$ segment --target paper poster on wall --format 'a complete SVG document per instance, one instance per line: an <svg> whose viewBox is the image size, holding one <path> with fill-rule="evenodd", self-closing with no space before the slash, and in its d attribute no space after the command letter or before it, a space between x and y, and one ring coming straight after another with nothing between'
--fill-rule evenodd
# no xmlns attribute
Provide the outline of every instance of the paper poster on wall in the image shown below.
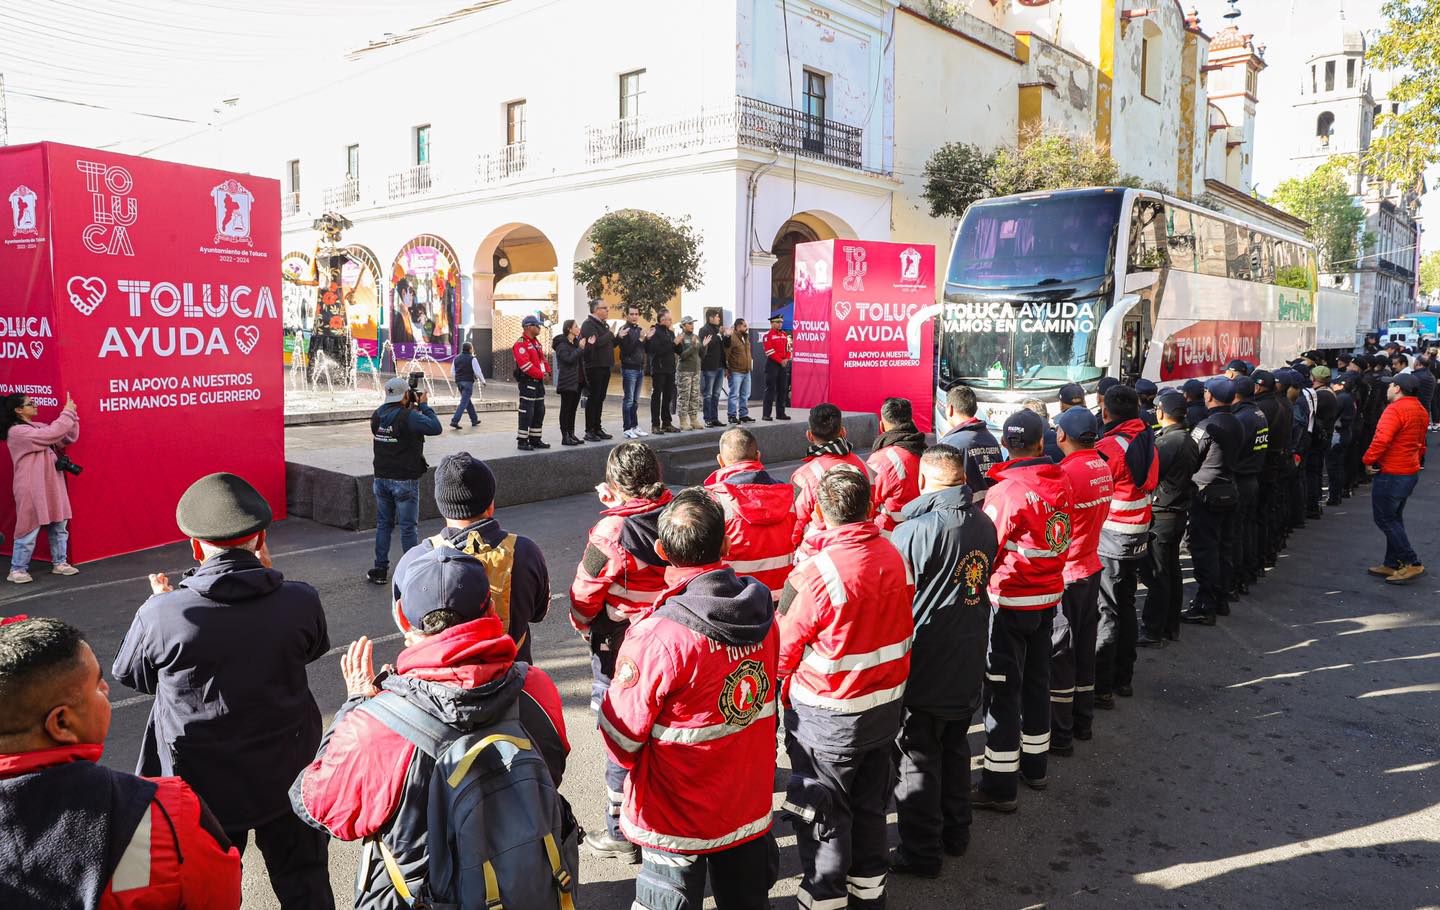
<svg viewBox="0 0 1440 910"><path fill-rule="evenodd" d="M459 269L453 252L445 242L432 237L420 237L405 246L392 267L389 337L397 361L428 357L441 361L451 360L458 345L456 333L460 288Z"/></svg>
<svg viewBox="0 0 1440 910"><path fill-rule="evenodd" d="M1201 321L1193 324L1167 338L1162 347L1160 378L1162 382L1218 375L1229 361L1239 358L1257 364L1261 338L1261 323L1257 321Z"/></svg>

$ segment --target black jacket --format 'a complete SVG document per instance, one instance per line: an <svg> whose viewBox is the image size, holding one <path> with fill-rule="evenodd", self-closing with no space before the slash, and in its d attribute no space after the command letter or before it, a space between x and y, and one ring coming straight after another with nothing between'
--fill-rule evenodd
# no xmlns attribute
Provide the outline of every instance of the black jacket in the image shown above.
<svg viewBox="0 0 1440 910"><path fill-rule="evenodd" d="M701 370L706 371L721 370L725 368L725 340L722 333L723 326L713 325L707 322L699 329L698 334L702 347ZM709 344L704 344L707 338L711 339Z"/></svg>
<svg viewBox="0 0 1440 910"><path fill-rule="evenodd" d="M1206 417L1208 412L1203 400L1187 400L1187 409L1184 422L1187 428L1193 429Z"/></svg>
<svg viewBox="0 0 1440 910"><path fill-rule="evenodd" d="M988 474L990 468L1004 461L1005 456L999 444L983 420L972 418L969 422L956 427L940 439L938 443L953 446L964 455L967 484L975 493L984 493L991 484Z"/></svg>
<svg viewBox="0 0 1440 910"><path fill-rule="evenodd" d="M677 371L677 358L674 333L669 327L656 325L651 336L644 344L651 374L671 374Z"/></svg>
<svg viewBox="0 0 1440 910"><path fill-rule="evenodd" d="M1262 482L1274 481L1279 475L1280 467L1288 457L1289 441L1292 423L1290 403L1273 391L1264 391L1256 394L1253 402L1266 419L1268 431L1266 459L1261 475Z"/></svg>
<svg viewBox="0 0 1440 910"><path fill-rule="evenodd" d="M557 335L552 345L556 362L555 387L557 392L578 392L583 384L583 361L585 352L580 349L577 344L570 341L563 335Z"/></svg>
<svg viewBox="0 0 1440 910"><path fill-rule="evenodd" d="M287 582L278 570L264 568L251 552L230 550L210 558L178 583L174 591L152 596L139 609L115 659L112 672L117 681L140 692L155 695L136 771L141 776L180 776L205 800L225 830L250 829L289 812L288 787L316 752L322 729L320 713L308 684L306 665L324 656L330 647L326 619L317 591L305 583Z"/></svg>
<svg viewBox="0 0 1440 910"><path fill-rule="evenodd" d="M1315 388L1316 408L1314 426L1309 449L1314 452L1323 452L1329 449L1339 411L1339 403L1334 393L1328 388Z"/></svg>
<svg viewBox="0 0 1440 910"><path fill-rule="evenodd" d="M1426 411L1430 412L1437 385L1436 376L1427 368L1411 371L1417 381L1417 396L1425 407Z"/></svg>
<svg viewBox="0 0 1440 910"><path fill-rule="evenodd" d="M425 436L439 435L443 432L440 421L428 404L420 404L408 409L398 402L381 405L371 416L374 477L383 479L414 480L423 477L429 467L423 455Z"/></svg>
<svg viewBox="0 0 1440 910"><path fill-rule="evenodd" d="M614 346L620 350L621 370L643 370L644 364L645 342L641 339L644 329L637 324L626 323L614 334Z"/></svg>
<svg viewBox="0 0 1440 910"><path fill-rule="evenodd" d="M1203 489L1213 483L1228 480L1233 482L1243 437L1243 427L1227 406L1219 406L1208 410L1207 416L1190 432L1199 451L1199 465L1194 475L1194 481L1198 489Z"/></svg>
<svg viewBox="0 0 1440 910"><path fill-rule="evenodd" d="M911 652L911 670L904 697L906 707L921 709L953 720L968 720L978 708L985 670L990 603L986 587L997 551L996 529L991 519L975 506L970 488L962 486L921 496L901 509L905 519L890 537L915 578L914 618L915 634Z"/></svg>
<svg viewBox="0 0 1440 910"><path fill-rule="evenodd" d="M1235 403L1231 409L1242 427L1242 436L1239 454L1235 468L1236 474L1251 475L1259 475L1264 468L1268 449L1268 423L1265 416L1253 400L1242 400Z"/></svg>
<svg viewBox="0 0 1440 910"><path fill-rule="evenodd" d="M1185 512L1190 508L1195 490L1194 477L1200 459L1199 450L1190 430L1178 423L1160 429L1155 435L1155 444L1160 463L1160 482L1152 497L1152 511Z"/></svg>
<svg viewBox="0 0 1440 910"><path fill-rule="evenodd" d="M1358 413L1358 407L1354 397L1350 392L1342 391L1335 394L1338 405L1338 412L1335 427L1335 433L1339 435L1338 443L1347 446L1351 443L1356 426L1356 420Z"/></svg>
<svg viewBox="0 0 1440 910"><path fill-rule="evenodd" d="M1309 451L1312 434L1310 427L1311 415L1310 399L1306 394L1306 389L1300 389L1296 398L1291 403L1292 421L1288 452L1292 455L1302 455Z"/></svg>
<svg viewBox="0 0 1440 910"><path fill-rule="evenodd" d="M589 345L582 347L583 365L584 369L612 369L614 361L614 335L607 322L591 314L582 325L578 340L593 339Z"/></svg>

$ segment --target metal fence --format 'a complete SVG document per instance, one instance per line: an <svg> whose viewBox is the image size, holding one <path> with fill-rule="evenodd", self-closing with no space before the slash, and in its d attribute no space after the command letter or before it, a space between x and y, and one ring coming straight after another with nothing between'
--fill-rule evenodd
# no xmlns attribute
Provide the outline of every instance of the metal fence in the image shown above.
<svg viewBox="0 0 1440 910"><path fill-rule="evenodd" d="M387 182L387 192L389 199L393 200L422 195L429 192L432 186L432 172L429 163L411 167L389 176Z"/></svg>
<svg viewBox="0 0 1440 910"><path fill-rule="evenodd" d="M358 179L347 179L340 185L328 188L324 192L324 205L327 210L350 207L358 204L360 194Z"/></svg>

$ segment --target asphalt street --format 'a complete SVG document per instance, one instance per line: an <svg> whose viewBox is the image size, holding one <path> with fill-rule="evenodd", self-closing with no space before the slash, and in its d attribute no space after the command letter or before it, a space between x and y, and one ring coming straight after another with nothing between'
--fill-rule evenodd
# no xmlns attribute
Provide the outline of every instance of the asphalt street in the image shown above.
<svg viewBox="0 0 1440 910"><path fill-rule="evenodd" d="M1440 574L1406 587L1389 586L1364 572L1384 551L1363 492L1298 534L1276 570L1216 628L1184 627L1181 641L1161 651L1141 651L1134 696L1096 718L1096 737L1070 758L1051 757L1049 790L1023 793L1018 814L977 817L971 851L932 882L891 877L889 906L978 908L1081 907L1188 908L1440 908ZM547 553L554 593L550 617L533 629L536 662L554 676L564 698L573 753L562 789L586 826L602 823L602 750L588 706L589 667L586 648L567 622L565 598L586 530L600 507L589 495L507 509L499 516L508 529L533 536ZM334 651L310 668L311 686L326 718L344 699L339 652L361 633L377 639L376 663L393 660L400 643L388 615L387 589L366 583L373 533L346 532L297 520L278 524L271 534L277 569L317 587L325 602ZM189 549L176 545L84 566L81 576L63 580L40 572L34 585L0 590L0 614L56 615L83 628L107 669L155 570L176 575L187 566ZM133 769L150 700L116 685L106 763ZM622 908L630 904L635 867L585 858L582 863L581 907ZM1416 546L1440 568L1433 529L1440 489L1425 475L1407 514ZM792 908L799 870L789 826L777 822L783 859L782 879L772 893L776 907ZM338 907L350 907L357 850L354 844L334 843L330 860ZM259 854L246 853L245 906L275 908Z"/></svg>

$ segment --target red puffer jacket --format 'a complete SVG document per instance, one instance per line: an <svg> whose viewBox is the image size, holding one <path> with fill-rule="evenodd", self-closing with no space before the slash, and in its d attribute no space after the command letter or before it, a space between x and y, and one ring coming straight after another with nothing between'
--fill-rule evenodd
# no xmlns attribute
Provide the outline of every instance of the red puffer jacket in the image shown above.
<svg viewBox="0 0 1440 910"><path fill-rule="evenodd" d="M549 361L545 356L543 347L538 341L522 335L520 339L516 341L512 348L512 353L518 370L529 378L543 381L549 375L550 369Z"/></svg>
<svg viewBox="0 0 1440 910"><path fill-rule="evenodd" d="M631 500L602 512L602 518L590 531L586 548L570 591L572 625L578 630L586 632L603 612L607 621L601 625L612 627L648 613L665 585L665 564L652 549L658 534L658 514L673 497L668 489L657 500Z"/></svg>
<svg viewBox="0 0 1440 910"><path fill-rule="evenodd" d="M896 445L890 445L873 452L866 464L872 473L874 489L873 494L877 509L874 521L880 529L888 534L904 520L901 510L919 496L920 456L909 449Z"/></svg>
<svg viewBox="0 0 1440 910"><path fill-rule="evenodd" d="M799 548L803 541L807 544L801 551L802 555L811 555L816 547L805 539L824 530L823 524L815 519L818 485L820 480L828 470L838 467L847 467L864 475L872 483L872 498L875 479L868 466L852 451L843 456L828 454L806 458L800 467L796 469L791 478L794 489L795 522L792 535L792 544Z"/></svg>
<svg viewBox="0 0 1440 910"><path fill-rule="evenodd" d="M865 750L893 739L898 734L914 626L911 608L915 584L901 555L873 523L863 521L824 531L814 537L820 551L794 570L782 595L780 676L787 680L785 695L799 722L795 735L806 745L821 751L848 753Z"/></svg>
<svg viewBox="0 0 1440 910"><path fill-rule="evenodd" d="M991 468L988 476L992 480L983 509L996 526L999 552L988 588L994 607L1023 611L1047 609L1059 604L1064 592L1064 569L1072 535L1072 498L1069 483L1061 467L1042 457L1009 460Z"/></svg>
<svg viewBox="0 0 1440 910"><path fill-rule="evenodd" d="M1159 460L1154 446L1153 431L1141 420L1133 419L1113 427L1097 442L1095 449L1108 461L1114 484L1113 494L1108 514L1101 531L1100 554L1109 558L1131 559L1138 558L1148 551L1148 540L1152 519L1150 495L1159 485ZM1140 449L1130 452L1132 445L1145 447L1146 455L1138 459L1142 464L1142 481L1137 483L1133 474Z"/></svg>
<svg viewBox="0 0 1440 910"><path fill-rule="evenodd" d="M718 565L671 571L678 581L662 595L654 614L631 625L620 650L614 680L601 704L599 725L608 751L616 763L629 769L620 825L631 842L672 853L695 854L724 850L760 836L770 829L775 766L778 635L771 596L763 585Z"/></svg>
<svg viewBox="0 0 1440 910"><path fill-rule="evenodd" d="M1415 396L1406 395L1387 405L1382 413L1372 442L1363 456L1364 463L1377 465L1382 473L1398 475L1411 475L1420 472L1420 460L1426 451L1426 435L1429 419L1422 402Z"/></svg>
<svg viewBox="0 0 1440 910"><path fill-rule="evenodd" d="M1059 464L1070 486L1073 498L1072 535L1064 571L1064 580L1067 585L1097 573L1102 569L1098 554L1102 524L1106 519L1113 491L1113 481L1109 464L1092 448L1078 450L1065 457Z"/></svg>
<svg viewBox="0 0 1440 910"><path fill-rule="evenodd" d="M759 461L746 461L727 466L709 476L703 484L725 511L727 536L729 547L724 563L741 576L753 577L778 594L791 570L794 547L791 540L794 523L794 497L789 485L772 478Z"/></svg>

